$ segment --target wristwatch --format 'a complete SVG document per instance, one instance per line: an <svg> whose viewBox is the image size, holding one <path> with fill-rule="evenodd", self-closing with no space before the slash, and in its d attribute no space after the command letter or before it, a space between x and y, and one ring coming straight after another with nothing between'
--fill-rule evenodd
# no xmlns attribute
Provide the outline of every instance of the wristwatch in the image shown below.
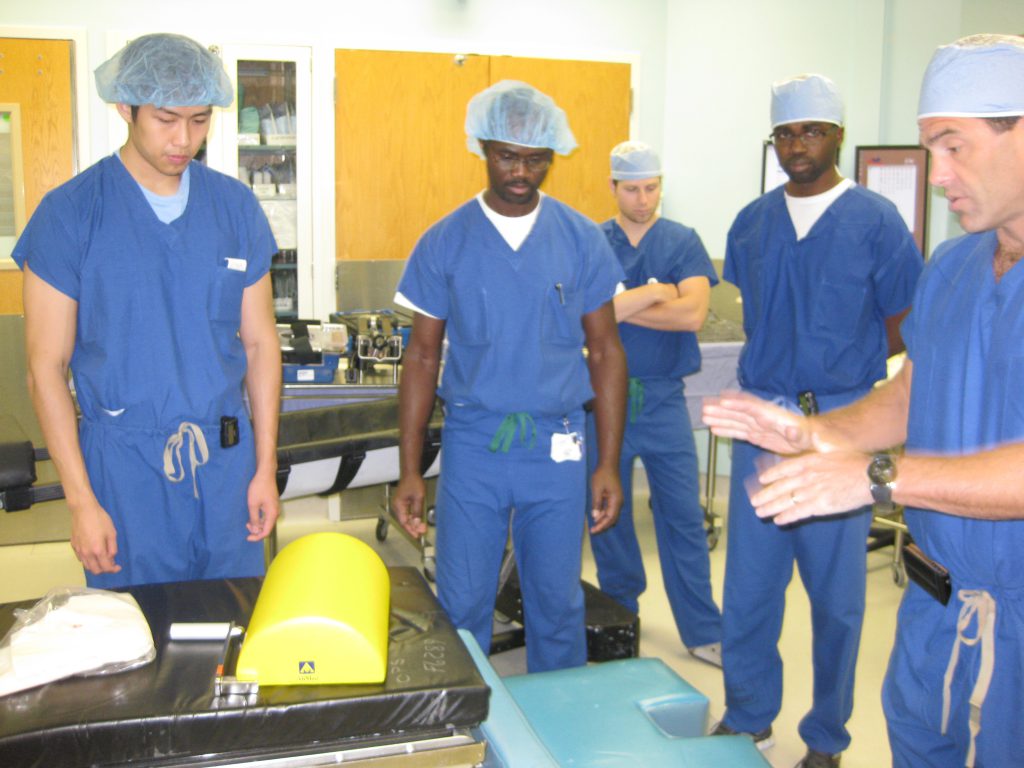
<svg viewBox="0 0 1024 768"><path fill-rule="evenodd" d="M897 467L891 454L885 453L878 453L873 456L868 467L867 472L870 483L870 490L875 503L892 506L892 493L897 476Z"/></svg>

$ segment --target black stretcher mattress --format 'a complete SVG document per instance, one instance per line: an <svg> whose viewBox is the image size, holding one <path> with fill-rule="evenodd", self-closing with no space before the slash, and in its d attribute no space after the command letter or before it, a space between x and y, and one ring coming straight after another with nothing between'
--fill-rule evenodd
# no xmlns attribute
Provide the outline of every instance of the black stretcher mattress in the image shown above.
<svg viewBox="0 0 1024 768"><path fill-rule="evenodd" d="M220 642L168 642L168 627L172 621L233 621L246 626L263 580L252 578L172 583L129 588L150 622L158 657L145 667L112 676L68 679L0 698L0 767L62 768L117 765L150 766L216 764L224 760L435 736L481 723L487 717L489 692L460 639L417 569L406 567L389 568L392 588L388 677L382 685L263 687L248 706L235 701L214 703L212 682L223 650ZM0 606L0 638L14 622L13 609L32 605L31 601ZM359 589L358 585L338 585L344 589Z"/></svg>

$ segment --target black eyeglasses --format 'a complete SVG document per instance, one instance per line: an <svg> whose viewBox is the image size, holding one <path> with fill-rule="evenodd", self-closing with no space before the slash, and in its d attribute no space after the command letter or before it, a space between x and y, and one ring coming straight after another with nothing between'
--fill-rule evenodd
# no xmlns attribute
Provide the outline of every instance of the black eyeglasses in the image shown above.
<svg viewBox="0 0 1024 768"><path fill-rule="evenodd" d="M489 149L488 153L498 167L506 171L512 170L521 164L530 172L537 172L547 169L553 161L550 153L526 155L521 155L511 152Z"/></svg>
<svg viewBox="0 0 1024 768"><path fill-rule="evenodd" d="M769 143L780 145L790 145L799 140L805 146L811 146L819 143L837 127L833 125L825 126L812 125L801 132L796 132L787 127L781 127L774 130L768 139Z"/></svg>

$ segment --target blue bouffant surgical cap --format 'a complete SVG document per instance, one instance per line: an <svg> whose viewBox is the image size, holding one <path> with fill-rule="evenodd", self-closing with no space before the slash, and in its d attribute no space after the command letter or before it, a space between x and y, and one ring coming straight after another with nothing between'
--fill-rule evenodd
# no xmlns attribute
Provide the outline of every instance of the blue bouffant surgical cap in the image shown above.
<svg viewBox="0 0 1024 768"><path fill-rule="evenodd" d="M179 35L159 33L139 37L131 42L94 71L99 96L106 102L133 105L151 104L157 107L186 106L229 106L234 98L231 83L219 59L211 52L192 39Z"/></svg>
<svg viewBox="0 0 1024 768"><path fill-rule="evenodd" d="M468 103L465 127L468 147L471 152L484 158L481 141L496 141L534 148L547 148L563 155L569 154L577 145L565 114L550 97L527 84L519 81L503 80L475 95Z"/></svg>
<svg viewBox="0 0 1024 768"><path fill-rule="evenodd" d="M611 179L616 180L639 180L660 177L662 173L660 159L653 149L641 142L626 141L619 144L611 151L610 159L611 163Z"/></svg>
<svg viewBox="0 0 1024 768"><path fill-rule="evenodd" d="M771 124L773 129L780 125L798 122L826 122L843 126L843 104L837 88L829 78L815 74L804 74L772 84L771 115Z"/></svg>
<svg viewBox="0 0 1024 768"><path fill-rule="evenodd" d="M958 117L992 117L1024 115L1024 38L1011 35L979 34L963 38L949 45L939 47L931 59L923 79L919 100L918 119L935 116Z"/></svg>

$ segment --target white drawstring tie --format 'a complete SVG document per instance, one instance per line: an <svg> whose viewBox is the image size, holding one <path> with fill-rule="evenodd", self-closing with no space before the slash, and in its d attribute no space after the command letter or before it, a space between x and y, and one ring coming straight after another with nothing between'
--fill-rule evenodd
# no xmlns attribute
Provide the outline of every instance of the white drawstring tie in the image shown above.
<svg viewBox="0 0 1024 768"><path fill-rule="evenodd" d="M199 467L207 463L209 456L208 447L201 428L196 424L189 422L182 422L179 426L178 431L169 437L164 447L163 461L165 476L173 483L181 482L186 475L185 465L180 454L187 435L192 438L189 443L189 468L193 483L194 498L199 499L196 473Z"/></svg>
<svg viewBox="0 0 1024 768"><path fill-rule="evenodd" d="M995 634L996 602L986 590L959 590L956 597L963 602L957 622L957 637L954 643L944 679L942 724L941 733L946 734L950 712L952 679L957 665L961 644L971 646L981 643L981 660L977 679L969 699L970 709L969 725L970 743L965 766L973 768L976 754L976 741L981 729L981 711L993 674L995 659ZM978 629L972 638L964 634L976 616Z"/></svg>

